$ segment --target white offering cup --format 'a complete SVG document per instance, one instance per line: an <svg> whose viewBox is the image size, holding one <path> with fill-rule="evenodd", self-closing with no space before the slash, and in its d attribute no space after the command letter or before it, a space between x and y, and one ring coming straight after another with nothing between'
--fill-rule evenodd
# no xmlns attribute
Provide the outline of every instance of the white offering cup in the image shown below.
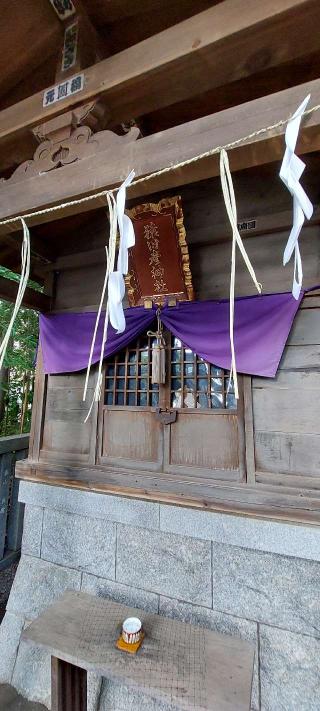
<svg viewBox="0 0 320 711"><path fill-rule="evenodd" d="M135 644L140 641L142 632L142 624L140 619L135 617L131 617L126 619L123 623L122 628L122 637L124 641L128 644Z"/></svg>

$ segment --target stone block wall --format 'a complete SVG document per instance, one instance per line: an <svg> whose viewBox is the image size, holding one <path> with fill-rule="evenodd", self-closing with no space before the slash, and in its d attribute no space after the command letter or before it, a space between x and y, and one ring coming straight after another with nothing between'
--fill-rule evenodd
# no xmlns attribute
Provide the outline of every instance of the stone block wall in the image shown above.
<svg viewBox="0 0 320 711"><path fill-rule="evenodd" d="M252 694L252 711L320 711L320 529L193 510L148 502L25 482L20 483L20 500L26 503L22 556L8 603L6 615L0 628L0 682L11 682L18 691L30 699L44 703L50 708L50 658L43 651L20 642L21 630L67 588L82 590L154 612L204 626L222 633L252 641L257 646ZM89 711L179 711L175 707L164 705L136 693L128 695L126 687L89 675Z"/></svg>

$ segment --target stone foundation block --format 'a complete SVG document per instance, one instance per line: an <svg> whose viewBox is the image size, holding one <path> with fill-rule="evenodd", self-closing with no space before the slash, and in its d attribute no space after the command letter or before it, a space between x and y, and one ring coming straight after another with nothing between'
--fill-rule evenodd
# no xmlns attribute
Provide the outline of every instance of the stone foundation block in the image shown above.
<svg viewBox="0 0 320 711"><path fill-rule="evenodd" d="M42 648L32 645L27 644L24 640L21 640L12 679L12 683L16 690L23 696L31 701L43 703L49 710L51 707L51 655Z"/></svg>
<svg viewBox="0 0 320 711"><path fill-rule="evenodd" d="M95 595L99 597L108 598L116 602L124 604L133 607L137 607L152 613L158 613L159 601L159 596L156 594L111 581L92 575L84 573L82 580L82 585L81 589L86 592Z"/></svg>
<svg viewBox="0 0 320 711"><path fill-rule="evenodd" d="M319 711L320 707L320 640L305 635L297 634L268 626L260 625L260 632L261 696L261 711Z"/></svg>
<svg viewBox="0 0 320 711"><path fill-rule="evenodd" d="M22 552L36 557L40 557L41 549L42 528L43 518L43 508L37 506L25 505L22 545Z"/></svg>
<svg viewBox="0 0 320 711"><path fill-rule="evenodd" d="M125 584L142 588L168 596L211 607L212 603L211 582L211 543L171 534L166 534L149 530L148 534L142 529L118 525L117 550L117 565L116 580Z"/></svg>
<svg viewBox="0 0 320 711"><path fill-rule="evenodd" d="M288 557L220 544L213 544L213 608L242 617L294 631L320 637L320 563L312 561Z"/></svg>
<svg viewBox="0 0 320 711"><path fill-rule="evenodd" d="M34 557L23 555L20 561L7 605L7 611L11 612L28 619L34 619L47 607L67 589L71 589L80 590L81 578L81 573L77 571L65 568Z"/></svg>
<svg viewBox="0 0 320 711"><path fill-rule="evenodd" d="M2 621L0 628L0 683L11 683L12 675L16 659L20 638L21 632L23 628L24 621L23 617L17 616L13 614L6 612L5 616Z"/></svg>
<svg viewBox="0 0 320 711"><path fill-rule="evenodd" d="M42 543L41 558L67 567L80 569L89 572L100 575L107 578L114 579L115 575L115 551L116 533L115 524L95 518L90 518L74 514L70 514L59 511L46 509L44 515Z"/></svg>

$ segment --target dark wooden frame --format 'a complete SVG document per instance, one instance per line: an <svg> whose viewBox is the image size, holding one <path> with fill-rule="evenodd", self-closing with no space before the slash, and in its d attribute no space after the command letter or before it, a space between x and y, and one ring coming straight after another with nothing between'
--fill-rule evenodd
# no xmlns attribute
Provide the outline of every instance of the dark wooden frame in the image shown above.
<svg viewBox="0 0 320 711"><path fill-rule="evenodd" d="M243 392L242 379L239 375L239 387L240 395L236 410L225 408L175 408L171 406L171 377L172 350L171 341L171 334L164 330L164 337L166 341L167 363L170 373L165 385L161 385L159 391L159 408L165 408L179 417L185 415L190 416L235 418L237 423L238 439L238 450L239 464L237 468L223 468L190 467L170 463L172 429L175 425L161 425L156 417L156 407L149 406L105 405L102 399L99 405L97 447L96 461L99 466L114 467L116 468L120 466L125 469L152 472L162 472L174 478L181 477L186 477L191 480L220 480L226 482L245 482L246 476ZM129 413L153 413L154 421L154 426L158 428L158 454L157 461L135 460L124 458L109 456L103 453L105 421L109 413L114 411ZM181 381L183 386L185 358L182 357L185 348L181 344L181 357L180 365L182 370ZM196 356L194 356L194 366L196 375ZM106 364L103 375L105 381Z"/></svg>
<svg viewBox="0 0 320 711"><path fill-rule="evenodd" d="M51 659L51 707L52 711L87 711L87 671L56 657L52 656Z"/></svg>

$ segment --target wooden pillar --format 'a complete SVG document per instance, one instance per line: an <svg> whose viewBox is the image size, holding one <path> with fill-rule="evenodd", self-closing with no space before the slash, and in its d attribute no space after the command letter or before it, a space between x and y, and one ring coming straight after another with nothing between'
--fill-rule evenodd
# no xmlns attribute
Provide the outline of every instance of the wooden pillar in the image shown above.
<svg viewBox="0 0 320 711"><path fill-rule="evenodd" d="M52 711L87 711L87 671L80 668L53 656L51 658L51 707Z"/></svg>

